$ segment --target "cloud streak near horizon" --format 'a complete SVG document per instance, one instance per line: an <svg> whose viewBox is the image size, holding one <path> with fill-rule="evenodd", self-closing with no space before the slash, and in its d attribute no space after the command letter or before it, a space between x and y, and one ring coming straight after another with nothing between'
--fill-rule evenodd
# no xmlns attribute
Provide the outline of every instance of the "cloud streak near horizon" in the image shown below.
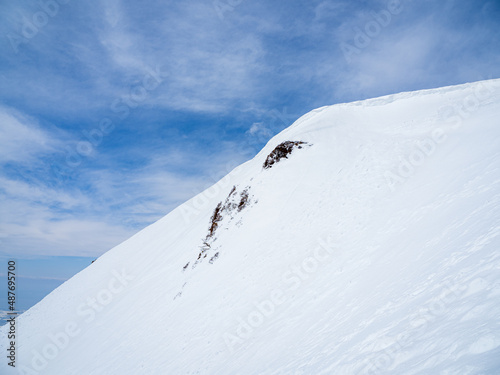
<svg viewBox="0 0 500 375"><path fill-rule="evenodd" d="M308 111L321 106L401 92L500 77L500 4L495 1L349 1L229 2L224 0L179 2L154 1L146 3L115 0L91 2L44 0L39 2L23 1L0 4L0 72L0 240L4 256L98 256L224 176L230 169L254 156L268 139Z"/></svg>

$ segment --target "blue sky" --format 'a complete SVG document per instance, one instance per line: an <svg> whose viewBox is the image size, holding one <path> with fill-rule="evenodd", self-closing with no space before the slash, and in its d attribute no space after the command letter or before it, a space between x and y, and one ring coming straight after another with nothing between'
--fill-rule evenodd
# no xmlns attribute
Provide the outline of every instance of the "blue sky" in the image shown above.
<svg viewBox="0 0 500 375"><path fill-rule="evenodd" d="M25 276L25 308L94 259L216 181L234 167L254 156L270 137L313 108L394 93L500 77L500 2L479 0L301 1L198 0L181 2L163 1L144 2L112 0L88 2L45 0L37 1L0 2L0 262L18 258L20 274Z"/></svg>

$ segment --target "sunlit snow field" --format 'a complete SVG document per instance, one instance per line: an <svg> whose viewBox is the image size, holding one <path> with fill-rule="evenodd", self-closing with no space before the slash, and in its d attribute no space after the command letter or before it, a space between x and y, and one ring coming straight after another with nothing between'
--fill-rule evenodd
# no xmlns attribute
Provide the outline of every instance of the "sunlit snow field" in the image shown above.
<svg viewBox="0 0 500 375"><path fill-rule="evenodd" d="M214 186L108 252L19 317L19 364L25 373L50 374L377 374L500 374L500 152L500 79L451 87L395 95L321 108L302 117L272 139L256 157L239 167ZM262 168L267 156L283 141L300 141L308 143L268 169ZM233 207L222 211L212 236L207 236L216 206ZM229 204L245 194L249 197L241 211ZM1 361L1 374L18 374ZM0 331L0 345L7 343L5 326Z"/></svg>

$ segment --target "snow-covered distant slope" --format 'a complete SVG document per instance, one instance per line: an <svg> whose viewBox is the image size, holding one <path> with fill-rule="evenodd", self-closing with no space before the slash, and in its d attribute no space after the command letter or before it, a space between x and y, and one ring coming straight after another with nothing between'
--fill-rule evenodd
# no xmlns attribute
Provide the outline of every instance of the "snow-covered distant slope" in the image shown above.
<svg viewBox="0 0 500 375"><path fill-rule="evenodd" d="M401 94L321 108L307 114L272 139L256 157L230 173L217 184L110 251L18 318L18 367L13 371L1 360L0 374L48 374L52 375L203 374L500 374L500 79L451 87ZM6 326L0 330L0 351L6 352Z"/></svg>

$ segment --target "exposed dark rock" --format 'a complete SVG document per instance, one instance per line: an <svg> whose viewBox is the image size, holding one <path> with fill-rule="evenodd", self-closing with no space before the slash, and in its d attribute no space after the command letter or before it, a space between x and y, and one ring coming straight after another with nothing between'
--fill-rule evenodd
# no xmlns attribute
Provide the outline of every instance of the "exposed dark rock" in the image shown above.
<svg viewBox="0 0 500 375"><path fill-rule="evenodd" d="M248 192L248 188L246 189L244 189L241 194L241 199L238 205L238 209L237 207L238 212L242 210L246 205L248 202L249 195Z"/></svg>
<svg viewBox="0 0 500 375"><path fill-rule="evenodd" d="M237 197L237 193L236 186L233 187L223 204L222 202L219 202L215 209L210 221L209 231L204 242L204 247L210 248L209 241L213 238L218 227L220 222L223 218L223 214L232 214L236 209L239 213L249 202L249 187L246 187L240 194L240 199L238 203Z"/></svg>
<svg viewBox="0 0 500 375"><path fill-rule="evenodd" d="M301 149L303 144L307 144L306 142L298 141L285 141L280 144L269 154L264 163L263 166L264 169L268 169L278 162L282 159L288 157L292 152L295 147Z"/></svg>
<svg viewBox="0 0 500 375"><path fill-rule="evenodd" d="M250 204L253 197L249 194L250 188L248 185L241 193L238 194L237 187L233 186L226 199L218 203L210 219L208 232L200 247L197 259L193 262L192 267L193 269L208 256L216 252L210 259L209 262L212 263L219 257L219 252L217 252L217 246L212 246L217 239L216 233L224 218L228 219L230 223L234 218L236 213L241 211ZM186 270L190 263L188 263L183 267L183 271ZM241 223L241 218L238 223Z"/></svg>
<svg viewBox="0 0 500 375"><path fill-rule="evenodd" d="M213 236L218 226L218 221L219 223L222 219L221 210L222 212L222 202L219 202L216 208L215 209L210 221L211 225L210 223L209 233L206 238L208 238Z"/></svg>
<svg viewBox="0 0 500 375"><path fill-rule="evenodd" d="M219 252L217 252L209 261L210 264L213 264L214 261L218 259L219 255Z"/></svg>

